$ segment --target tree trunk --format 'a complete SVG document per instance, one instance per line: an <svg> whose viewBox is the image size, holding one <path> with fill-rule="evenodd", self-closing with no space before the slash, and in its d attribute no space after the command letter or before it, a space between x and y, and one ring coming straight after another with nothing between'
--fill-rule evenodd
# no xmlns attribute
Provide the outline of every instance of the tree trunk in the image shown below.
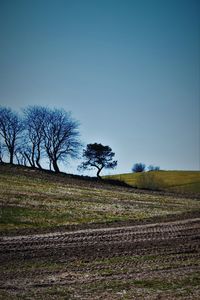
<svg viewBox="0 0 200 300"><path fill-rule="evenodd" d="M13 164L14 154L14 153L13 149L11 149L9 150L10 154L10 164Z"/></svg>
<svg viewBox="0 0 200 300"><path fill-rule="evenodd" d="M97 176L100 180L101 178L101 176L99 175L102 169L98 169L97 174Z"/></svg>
<svg viewBox="0 0 200 300"><path fill-rule="evenodd" d="M49 160L49 168L51 172L52 170L52 162L53 161Z"/></svg>
<svg viewBox="0 0 200 300"><path fill-rule="evenodd" d="M20 165L20 160L16 154L17 164Z"/></svg>
<svg viewBox="0 0 200 300"><path fill-rule="evenodd" d="M34 165L33 165L31 160L27 153L25 151L24 154L28 161L31 167L34 168Z"/></svg>
<svg viewBox="0 0 200 300"><path fill-rule="evenodd" d="M42 169L42 167L40 163L40 158L41 156L40 151L40 147L41 146L37 145L37 153L36 164L39 169Z"/></svg>
<svg viewBox="0 0 200 300"><path fill-rule="evenodd" d="M39 159L36 159L36 164L39 169L42 169L42 167L39 162Z"/></svg>
<svg viewBox="0 0 200 300"><path fill-rule="evenodd" d="M43 169L42 166L41 167L39 160L40 162L40 159L36 159L36 164L38 168L42 170Z"/></svg>
<svg viewBox="0 0 200 300"><path fill-rule="evenodd" d="M52 162L53 166L55 172L58 173L60 172L57 162L58 161L54 159Z"/></svg>
<svg viewBox="0 0 200 300"><path fill-rule="evenodd" d="M35 163L34 159L35 151L35 145L33 144L32 148L31 159L31 163L32 161L31 166L35 168Z"/></svg>

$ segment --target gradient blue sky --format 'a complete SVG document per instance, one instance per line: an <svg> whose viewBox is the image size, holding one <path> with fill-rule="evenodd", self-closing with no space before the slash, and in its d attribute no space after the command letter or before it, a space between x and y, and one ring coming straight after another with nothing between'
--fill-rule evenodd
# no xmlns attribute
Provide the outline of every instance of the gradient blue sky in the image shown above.
<svg viewBox="0 0 200 300"><path fill-rule="evenodd" d="M72 112L73 117L81 122L80 131L83 143L98 142L110 145L115 153L118 164L117 170L106 173L129 172L134 162L158 165L163 169L175 169L200 170L200 164L200 1L195 0L57 0L0 0L0 104L17 110L28 105L36 104L64 109ZM64 171L76 172L77 162L73 162Z"/></svg>

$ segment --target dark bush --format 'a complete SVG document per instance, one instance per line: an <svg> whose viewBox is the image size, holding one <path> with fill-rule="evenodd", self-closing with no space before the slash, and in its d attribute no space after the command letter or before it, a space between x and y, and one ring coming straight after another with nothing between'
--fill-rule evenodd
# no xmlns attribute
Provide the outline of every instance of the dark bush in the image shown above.
<svg viewBox="0 0 200 300"><path fill-rule="evenodd" d="M132 172L136 172L134 173L140 172L144 172L146 167L145 164L141 163L135 163L132 168Z"/></svg>
<svg viewBox="0 0 200 300"><path fill-rule="evenodd" d="M161 167L157 166L150 165L148 168L149 171L158 171L161 169L159 168Z"/></svg>

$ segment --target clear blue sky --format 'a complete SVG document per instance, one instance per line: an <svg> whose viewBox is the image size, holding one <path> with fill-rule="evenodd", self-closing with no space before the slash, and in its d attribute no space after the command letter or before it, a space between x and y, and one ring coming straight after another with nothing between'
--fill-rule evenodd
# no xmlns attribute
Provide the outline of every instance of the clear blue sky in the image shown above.
<svg viewBox="0 0 200 300"><path fill-rule="evenodd" d="M164 169L175 169L200 170L200 22L200 1L196 0L58 0L0 0L0 104L16 109L35 104L60 108L71 111L74 118L80 121L80 132L83 143L99 142L111 146L118 160L118 166L114 173L129 172L134 162L158 165ZM76 162L70 165L65 171L76 172Z"/></svg>

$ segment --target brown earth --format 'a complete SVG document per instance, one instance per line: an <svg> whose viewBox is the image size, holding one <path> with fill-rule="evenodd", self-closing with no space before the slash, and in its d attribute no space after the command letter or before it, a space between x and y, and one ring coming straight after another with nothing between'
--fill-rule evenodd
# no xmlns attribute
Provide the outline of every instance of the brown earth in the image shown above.
<svg viewBox="0 0 200 300"><path fill-rule="evenodd" d="M199 299L200 293L199 283L200 237L200 218L195 215L187 219L150 224L102 228L85 229L70 231L61 231L49 233L0 237L0 262L2 271L0 277L0 299L123 299Z"/></svg>

